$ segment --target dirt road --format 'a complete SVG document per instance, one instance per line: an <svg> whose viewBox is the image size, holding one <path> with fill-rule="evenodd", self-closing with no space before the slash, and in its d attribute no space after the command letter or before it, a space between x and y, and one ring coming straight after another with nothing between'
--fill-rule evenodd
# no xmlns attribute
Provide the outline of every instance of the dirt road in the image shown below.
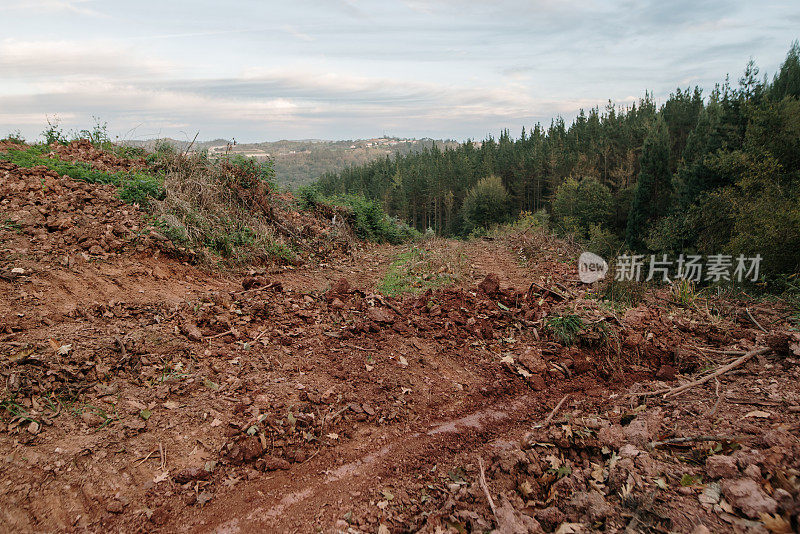
<svg viewBox="0 0 800 534"><path fill-rule="evenodd" d="M200 269L145 228L140 214L115 201L111 192L47 175L21 175L11 169L0 187L0 196L14 206L1 227L0 306L0 375L5 385L1 428L0 525L15 532L403 532L479 532L496 528L501 532L617 530L691 531L701 523L714 531L760 527L781 533L797 527L800 398L797 357L785 310L752 301L747 309L770 333L762 333L734 302L696 297L703 305L675 306L664 287L626 306L595 299L575 280L570 249L526 234L483 240L408 245L438 249L442 273L460 273L454 283L391 298L375 291L405 247L363 245L321 264L240 274ZM689 394L666 398L641 393L670 387L735 358L756 345L771 351ZM461 267L449 269L446 251L457 251ZM93 215L78 226L73 205ZM663 440L701 435L709 441L668 442ZM441 273L419 273L425 283ZM44 196L41 182L59 195Z"/></svg>

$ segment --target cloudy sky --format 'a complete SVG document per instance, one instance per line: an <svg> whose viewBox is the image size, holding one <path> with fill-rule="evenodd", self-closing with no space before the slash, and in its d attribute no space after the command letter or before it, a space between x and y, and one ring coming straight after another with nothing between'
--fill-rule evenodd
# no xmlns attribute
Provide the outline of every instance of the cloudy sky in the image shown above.
<svg viewBox="0 0 800 534"><path fill-rule="evenodd" d="M244 141L312 138L347 139L386 135L464 139L481 138L509 127L516 134L523 124L548 123L555 116L573 118L578 109L604 105L608 99L627 104L650 90L661 100L677 87L699 85L709 90L729 72L735 81L750 57L771 77L800 31L800 3L764 1L496 0L364 0L222 1L0 0L0 136L17 129L30 140L42 131L48 117L58 116L65 129L90 127L98 116L115 136L140 139L160 136L238 139Z"/></svg>

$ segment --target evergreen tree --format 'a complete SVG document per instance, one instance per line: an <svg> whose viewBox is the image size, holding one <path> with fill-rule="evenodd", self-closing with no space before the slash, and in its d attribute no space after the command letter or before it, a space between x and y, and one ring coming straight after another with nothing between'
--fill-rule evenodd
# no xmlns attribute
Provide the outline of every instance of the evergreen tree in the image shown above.
<svg viewBox="0 0 800 534"><path fill-rule="evenodd" d="M780 100L788 96L796 98L800 98L800 43L796 40L792 44L786 58L779 71L774 78L769 94L773 100Z"/></svg>
<svg viewBox="0 0 800 534"><path fill-rule="evenodd" d="M671 176L669 170L669 136L665 122L659 118L655 123L644 142L640 164L641 169L631 205L626 232L626 242L632 249L641 249L644 244L644 240L649 224L666 214L671 195Z"/></svg>

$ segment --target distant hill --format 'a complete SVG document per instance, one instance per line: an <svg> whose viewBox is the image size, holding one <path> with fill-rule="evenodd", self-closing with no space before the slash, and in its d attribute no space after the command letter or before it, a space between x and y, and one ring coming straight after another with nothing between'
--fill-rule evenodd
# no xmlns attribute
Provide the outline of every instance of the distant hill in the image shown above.
<svg viewBox="0 0 800 534"><path fill-rule="evenodd" d="M192 151L208 150L210 155L221 155L226 153L236 153L261 159L269 157L274 161L277 181L281 186L292 189L312 182L328 171L336 172L351 166L361 165L377 159L398 154L404 155L428 149L435 143L439 148L456 147L459 143L451 140L417 139L386 137L368 139L334 141L324 140L283 140L274 142L244 143L229 146L229 141L222 139L194 143L191 147ZM160 141L168 142L180 150L187 150L191 142L168 139L141 141L130 141L126 143L151 149Z"/></svg>

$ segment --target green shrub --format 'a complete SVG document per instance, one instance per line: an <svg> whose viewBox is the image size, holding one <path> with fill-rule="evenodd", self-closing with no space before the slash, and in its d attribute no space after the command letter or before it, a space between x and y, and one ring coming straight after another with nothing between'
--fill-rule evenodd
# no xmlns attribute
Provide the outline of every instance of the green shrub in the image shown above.
<svg viewBox="0 0 800 534"><path fill-rule="evenodd" d="M418 232L399 220L386 215L378 201L369 199L359 195L350 195L339 198L340 203L351 209L350 223L356 235L362 239L378 242L387 242L393 244L399 244L420 236Z"/></svg>
<svg viewBox="0 0 800 534"><path fill-rule="evenodd" d="M10 132L8 136L3 141L8 141L16 144L23 145L25 144L25 140L20 131L17 130Z"/></svg>
<svg viewBox="0 0 800 534"><path fill-rule="evenodd" d="M137 204L144 208L149 207L151 200L163 200L166 194L164 189L163 176L144 173L135 173L121 178L121 183L118 192L119 197L124 201L131 204Z"/></svg>
<svg viewBox="0 0 800 534"><path fill-rule="evenodd" d="M608 187L591 178L581 179L569 178L560 185L556 192L552 210L554 219L562 233L574 234L578 237L585 238L591 225L608 225L613 219L613 197Z"/></svg>
<svg viewBox="0 0 800 534"><path fill-rule="evenodd" d="M94 183L119 185L121 179L116 175L94 169L88 164L81 162L74 163L47 157L49 147L45 145L34 145L24 149L13 149L4 154L0 154L0 158L11 162L21 167L27 168L42 165L56 172L60 175L66 175L74 179Z"/></svg>
<svg viewBox="0 0 800 534"><path fill-rule="evenodd" d="M324 199L318 188L314 185L300 186L295 195L299 208L305 211L312 210L319 204L323 203Z"/></svg>
<svg viewBox="0 0 800 534"><path fill-rule="evenodd" d="M68 141L60 125L60 120L56 115L53 119L47 118L48 126L41 134L45 141L45 144L49 145L54 143L63 144L67 144Z"/></svg>
<svg viewBox="0 0 800 534"><path fill-rule="evenodd" d="M462 208L462 212L466 223L466 228L469 232L476 228L488 228L492 225L503 222L508 214L508 202L509 196L499 176L492 175L482 179L467 192Z"/></svg>
<svg viewBox="0 0 800 534"><path fill-rule="evenodd" d="M228 171L227 176L240 186L246 189L252 188L260 181L268 184L271 189L275 189L275 185L273 181L275 174L272 160L270 159L260 162L255 158L247 157L237 153L218 160L221 166Z"/></svg>
<svg viewBox="0 0 800 534"><path fill-rule="evenodd" d="M132 159L147 158L149 153L142 147L137 147L133 146L113 144L107 149L118 157L126 159Z"/></svg>
<svg viewBox="0 0 800 534"><path fill-rule="evenodd" d="M606 279L599 284L598 290L596 296L600 299L608 301L613 305L624 307L634 307L639 305L644 299L645 293L647 289L647 284L634 280L616 280L614 277L614 265L611 264Z"/></svg>
<svg viewBox="0 0 800 534"><path fill-rule="evenodd" d="M586 245L586 249L608 260L616 257L623 248L623 244L621 239L603 226L599 224L593 224L589 226L588 238Z"/></svg>
<svg viewBox="0 0 800 534"><path fill-rule="evenodd" d="M87 139L97 148L106 149L110 148L112 144L107 131L107 122L101 122L98 117L93 117L95 124L93 128L81 130L73 135L73 139Z"/></svg>

